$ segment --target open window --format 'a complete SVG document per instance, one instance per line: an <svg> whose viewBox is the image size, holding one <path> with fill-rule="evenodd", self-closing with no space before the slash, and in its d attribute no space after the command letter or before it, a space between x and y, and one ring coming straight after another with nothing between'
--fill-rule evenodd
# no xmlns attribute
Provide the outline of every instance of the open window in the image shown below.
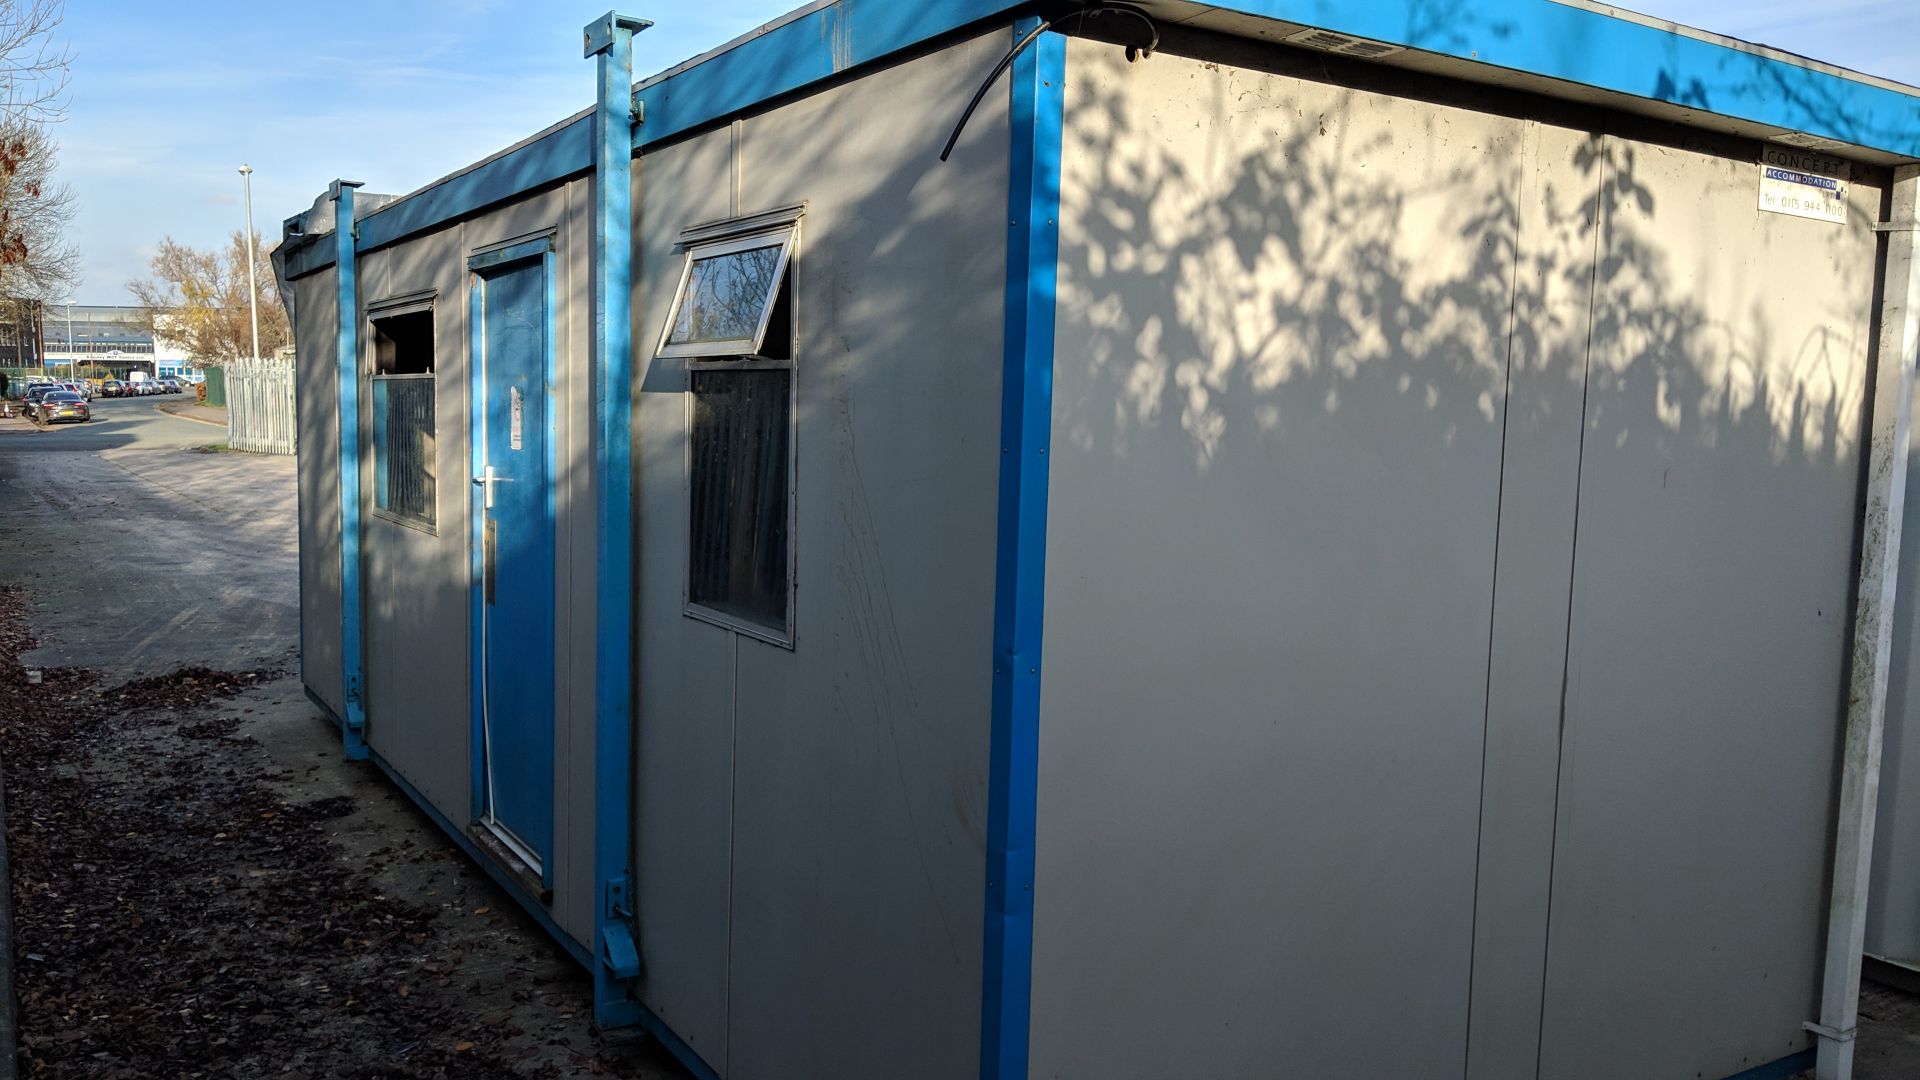
<svg viewBox="0 0 1920 1080"><path fill-rule="evenodd" d="M768 215L688 229L682 236L687 258L657 354L687 358L689 534L686 613L777 645L793 646L794 297L788 269L796 246L798 207L781 221Z"/></svg>
<svg viewBox="0 0 1920 1080"><path fill-rule="evenodd" d="M432 529L436 521L436 448L433 299L431 294L388 301L369 308L373 367L372 382L376 510L401 522Z"/></svg>

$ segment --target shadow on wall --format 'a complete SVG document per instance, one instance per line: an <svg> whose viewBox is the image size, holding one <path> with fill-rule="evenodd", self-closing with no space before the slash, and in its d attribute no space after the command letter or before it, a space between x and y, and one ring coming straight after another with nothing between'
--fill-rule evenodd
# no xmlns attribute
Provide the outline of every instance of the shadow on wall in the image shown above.
<svg viewBox="0 0 1920 1080"><path fill-rule="evenodd" d="M1468 1042L1468 1004L1482 945L1496 938L1532 975L1489 986L1539 1009L1537 1045L1481 1031L1476 1049L1523 1054L1545 1076L1615 1059L1593 1040L1695 1017L1690 1045L1639 1045L1651 1072L1718 1068L1799 1027L1822 897L1871 328L1874 189L1857 187L1847 227L1758 211L1755 144L1304 53L1169 33L1166 50L1131 68L1100 46L1070 49L1050 500L1046 671L1035 1016L1161 1016L1153 1044L1114 1042L1116 1056L1167 1066L1248 1033L1248 1055L1278 1053L1306 1075L1353 1070L1324 1047L1365 1043L1370 1071L1393 1076L1431 1066L1433 1046ZM1402 1007L1389 1034L1332 1001L1326 985L1394 988ZM1476 940L1479 900L1510 901L1524 916ZM1167 911L1186 915L1179 938L1154 932ZM1729 1005L1729 984L1766 988Z"/></svg>
<svg viewBox="0 0 1920 1080"><path fill-rule="evenodd" d="M1640 178L1643 157L1669 152L1608 137L1587 138L1569 160L1538 162L1544 190L1523 190L1519 122L1491 126L1472 158L1433 159L1422 148L1465 137L1428 111L1421 133L1351 122L1380 96L1342 89L1329 110L1299 109L1266 74L1252 73L1214 103L1221 115L1269 126L1274 137L1261 154L1242 154L1221 135L1205 157L1169 150L1174 141L1210 136L1160 128L1138 97L1092 89L1068 121L1066 154L1104 163L1094 197L1064 228L1060 307L1087 319L1087 355L1059 357L1061 365L1084 364L1107 392L1058 403L1072 445L1126 456L1131 438L1176 423L1190 441L1195 475L1321 414L1393 418L1403 439L1410 424L1436 452L1454 445L1469 425L1500 426L1505 408L1547 408L1542 397L1507 399L1509 331L1516 379L1567 363L1567 333L1584 355L1588 313L1551 297L1593 294L1589 445L1651 441L1662 453L1754 443L1776 464L1851 466L1862 427L1865 293L1831 289L1823 315L1798 341L1776 341L1764 297L1774 291L1808 302L1802 282L1743 287L1741 273L1762 273L1725 246L1717 260L1680 265L1656 223L1676 213ZM1801 244L1800 257L1821 268L1858 255L1841 244L1869 221L1856 207L1849 229L1831 228L1829 253ZM1745 290L1754 294L1741 319L1700 302ZM1751 162L1725 161L1731 182L1751 184ZM1521 218L1553 239L1518 241ZM1139 303L1170 290L1172 303ZM1787 242L1774 228L1763 246Z"/></svg>

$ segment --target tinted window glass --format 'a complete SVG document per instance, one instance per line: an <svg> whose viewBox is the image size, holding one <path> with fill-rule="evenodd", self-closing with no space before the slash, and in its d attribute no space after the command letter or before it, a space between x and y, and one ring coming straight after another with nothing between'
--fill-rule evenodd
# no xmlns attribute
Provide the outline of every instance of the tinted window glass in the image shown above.
<svg viewBox="0 0 1920 1080"><path fill-rule="evenodd" d="M689 386L692 395L689 601L780 634L786 633L789 596L789 396L792 372L787 368L692 370Z"/></svg>
<svg viewBox="0 0 1920 1080"><path fill-rule="evenodd" d="M724 254L694 258L668 341L672 345L751 340L758 330L774 289L784 241L777 239L764 246Z"/></svg>

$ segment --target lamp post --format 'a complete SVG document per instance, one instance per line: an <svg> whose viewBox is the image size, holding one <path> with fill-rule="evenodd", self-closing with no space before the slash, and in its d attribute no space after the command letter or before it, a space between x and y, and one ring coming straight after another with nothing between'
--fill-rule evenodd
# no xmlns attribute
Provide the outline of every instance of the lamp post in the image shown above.
<svg viewBox="0 0 1920 1080"><path fill-rule="evenodd" d="M72 315L73 299L70 295L66 304L66 340L68 356L69 371L77 370L77 359L78 355L73 336Z"/></svg>
<svg viewBox="0 0 1920 1080"><path fill-rule="evenodd" d="M244 163L238 170L243 178L245 212L245 246L249 284L249 305L251 325L252 358L259 359L259 349L256 270L251 219L250 166Z"/></svg>

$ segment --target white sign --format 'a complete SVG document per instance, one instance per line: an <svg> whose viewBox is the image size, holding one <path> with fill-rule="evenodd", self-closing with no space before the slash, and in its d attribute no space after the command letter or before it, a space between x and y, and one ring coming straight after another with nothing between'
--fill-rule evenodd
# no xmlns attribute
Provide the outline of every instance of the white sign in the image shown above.
<svg viewBox="0 0 1920 1080"><path fill-rule="evenodd" d="M1768 145L1763 149L1759 166L1759 210L1843 224L1846 220L1846 193L1850 175L1850 164L1842 159L1778 145Z"/></svg>
<svg viewBox="0 0 1920 1080"><path fill-rule="evenodd" d="M523 396L518 386L510 388L510 450L521 450L523 445Z"/></svg>

